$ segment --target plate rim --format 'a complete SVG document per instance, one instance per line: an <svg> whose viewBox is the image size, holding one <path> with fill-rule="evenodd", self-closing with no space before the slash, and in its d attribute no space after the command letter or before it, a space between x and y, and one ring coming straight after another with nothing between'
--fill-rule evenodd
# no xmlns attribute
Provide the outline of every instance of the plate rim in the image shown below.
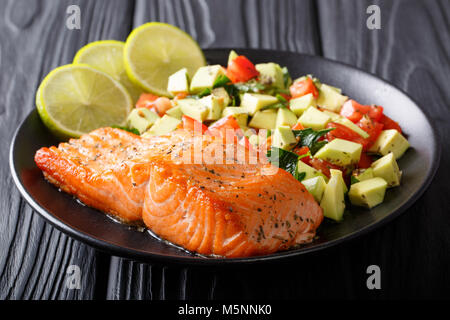
<svg viewBox="0 0 450 320"><path fill-rule="evenodd" d="M402 206L385 217L378 221L373 222L346 236L315 245L316 246L277 252L267 255L236 258L207 258L196 256L187 256L165 255L123 247L97 238L73 227L67 225L41 206L35 200L27 191L21 182L15 166L14 157L17 137L25 122L37 111L34 107L20 123L13 135L9 150L9 166L13 180L21 195L32 208L41 216L52 225L62 232L76 239L97 249L112 255L117 255L124 258L141 261L147 263L182 264L194 266L218 266L247 265L264 262L284 261L310 253L320 251L354 239L367 234L395 219L412 206L423 194L428 188L435 177L441 158L441 139L435 128L433 120L421 108L419 103L406 92L391 82L374 74L344 62L312 54L283 50L247 48L214 47L203 49L206 57L208 52L229 50L292 54L330 62L363 74L382 82L396 89L413 102L429 124L433 137L433 144L434 154L427 177L416 192L412 194Z"/></svg>

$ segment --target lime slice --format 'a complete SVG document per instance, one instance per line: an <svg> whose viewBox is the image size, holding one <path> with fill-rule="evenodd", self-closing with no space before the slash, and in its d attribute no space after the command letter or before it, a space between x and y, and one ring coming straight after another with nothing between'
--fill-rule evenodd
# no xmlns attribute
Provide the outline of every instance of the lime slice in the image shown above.
<svg viewBox="0 0 450 320"><path fill-rule="evenodd" d="M79 50L76 54L73 61L74 64L86 64L110 75L115 79L123 84L130 94L134 102L136 102L142 92L142 89L134 84L129 78L126 73L123 59L123 55L125 43L120 41L110 40L103 40L90 43Z"/></svg>
<svg viewBox="0 0 450 320"><path fill-rule="evenodd" d="M46 126L59 137L78 137L97 128L124 124L128 114L133 107L131 97L123 85L105 73L85 65L66 65L55 69L46 76L38 89L36 96L36 105L41 118Z"/></svg>
<svg viewBox="0 0 450 320"><path fill-rule="evenodd" d="M130 79L135 83L139 85L145 90L157 95L171 96L167 89L168 77L182 68L187 68L190 76L192 76L198 68L206 64L205 58L202 51L197 43L185 32L169 24L155 22L151 22L143 25L133 30L126 41L124 52L124 59L126 71Z"/></svg>

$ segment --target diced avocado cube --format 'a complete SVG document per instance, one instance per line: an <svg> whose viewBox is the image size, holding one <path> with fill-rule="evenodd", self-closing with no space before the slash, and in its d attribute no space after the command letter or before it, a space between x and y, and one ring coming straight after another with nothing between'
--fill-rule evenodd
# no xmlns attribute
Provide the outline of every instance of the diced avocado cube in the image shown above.
<svg viewBox="0 0 450 320"><path fill-rule="evenodd" d="M307 180L315 177L320 176L326 181L328 180L326 176L320 171L312 167L300 160L299 159L297 166L297 170L299 174L304 173L306 174L304 178L304 180Z"/></svg>
<svg viewBox="0 0 450 320"><path fill-rule="evenodd" d="M389 187L392 187L400 185L401 176L402 174L398 166L397 162L393 153L389 153L376 161L372 163L371 168L373 169L373 173L374 177L380 177L384 179L387 183Z"/></svg>
<svg viewBox="0 0 450 320"><path fill-rule="evenodd" d="M183 113L180 106L179 105L174 107L173 107L167 111L166 110L166 114L172 117L177 119L181 119L183 114Z"/></svg>
<svg viewBox="0 0 450 320"><path fill-rule="evenodd" d="M395 129L391 129L387 130L383 130L375 142L368 151L377 153L382 155L386 155L391 152L393 153L396 159L399 159L405 152L409 147L409 143L405 137Z"/></svg>
<svg viewBox="0 0 450 320"><path fill-rule="evenodd" d="M326 182L322 176L318 176L316 177L301 181L301 183L305 186L309 193L311 193L317 202L320 202L322 198L326 186Z"/></svg>
<svg viewBox="0 0 450 320"><path fill-rule="evenodd" d="M194 93L198 93L208 88L212 88L217 77L224 74L224 70L222 66L218 65L212 65L200 67L194 75L191 81L190 87L190 91Z"/></svg>
<svg viewBox="0 0 450 320"><path fill-rule="evenodd" d="M330 169L330 177L335 176L341 181L343 187L344 193L346 193L348 192L348 188L343 178L343 174L341 170L334 169Z"/></svg>
<svg viewBox="0 0 450 320"><path fill-rule="evenodd" d="M183 99L178 101L178 106L180 106L180 108L183 114L188 116L196 120L201 122L205 120L209 113L209 108L203 104L200 100L192 99L188 98L190 99Z"/></svg>
<svg viewBox="0 0 450 320"><path fill-rule="evenodd" d="M291 127L297 123L297 118L295 114L290 110L286 108L279 108L277 113L276 126L277 127L283 126L287 126Z"/></svg>
<svg viewBox="0 0 450 320"><path fill-rule="evenodd" d="M334 112L339 112L343 104L348 98L348 97L340 94L335 88L325 84L321 84L319 88L319 95L317 99L317 105Z"/></svg>
<svg viewBox="0 0 450 320"><path fill-rule="evenodd" d="M278 99L275 97L270 95L251 93L246 93L242 96L241 101L241 107L245 107L249 114L253 116L258 111L263 108L267 106L272 105L278 102Z"/></svg>
<svg viewBox="0 0 450 320"><path fill-rule="evenodd" d="M370 179L374 177L372 168L369 168L365 169L357 169L352 172L352 176L359 182Z"/></svg>
<svg viewBox="0 0 450 320"><path fill-rule="evenodd" d="M138 130L140 134L148 130L160 117L154 112L148 109L144 108L137 108L132 110L127 119L127 126Z"/></svg>
<svg viewBox="0 0 450 320"><path fill-rule="evenodd" d="M327 124L331 120L329 116L324 113L313 107L309 107L301 116L298 120L298 122L304 126L306 128L311 128L315 130L319 130L324 129Z"/></svg>
<svg viewBox="0 0 450 320"><path fill-rule="evenodd" d="M288 126L280 126L275 129L273 134L272 137L272 146L287 150L294 145L297 141L290 127Z"/></svg>
<svg viewBox="0 0 450 320"><path fill-rule="evenodd" d="M355 124L350 120L344 117L340 117L332 121L343 125L359 134L359 135L365 139L366 139L370 136L367 132L363 130Z"/></svg>
<svg viewBox="0 0 450 320"><path fill-rule="evenodd" d="M323 114L324 113L330 117L332 122L336 122L336 120L340 120L338 119L342 118L340 115L334 112L332 112L328 110L322 110Z"/></svg>
<svg viewBox="0 0 450 320"><path fill-rule="evenodd" d="M259 143L259 136L255 134L253 134L247 139L249 139L249 143L256 147L258 147Z"/></svg>
<svg viewBox="0 0 450 320"><path fill-rule="evenodd" d="M323 213L325 217L338 221L342 220L345 208L345 204L344 191L342 183L338 175L333 175L335 176L331 176L326 186L321 200L320 205L323 210Z"/></svg>
<svg viewBox="0 0 450 320"><path fill-rule="evenodd" d="M143 135L148 136L163 135L171 132L175 130L180 123L181 121L178 119L171 117L167 115L164 115L163 117L157 120L150 130Z"/></svg>
<svg viewBox="0 0 450 320"><path fill-rule="evenodd" d="M276 122L277 114L276 110L270 109L267 110L259 111L255 113L255 114L250 121L249 126L254 128L263 129L274 129L276 126Z"/></svg>
<svg viewBox="0 0 450 320"><path fill-rule="evenodd" d="M248 114L246 109L242 107L228 107L224 109L222 113L222 117L226 117L230 115L234 116L241 127L242 128L247 128Z"/></svg>
<svg viewBox="0 0 450 320"><path fill-rule="evenodd" d="M224 108L230 104L231 100L227 92L223 87L221 87L213 89L211 94L216 98L220 100Z"/></svg>
<svg viewBox="0 0 450 320"><path fill-rule="evenodd" d="M181 69L170 76L169 75L168 82L167 91L174 95L178 93L189 93L188 73L186 68Z"/></svg>
<svg viewBox="0 0 450 320"><path fill-rule="evenodd" d="M275 88L284 89L284 84L283 71L279 64L274 63L270 62L268 63L263 63L254 65L256 69L260 74L260 80L263 84L275 87Z"/></svg>
<svg viewBox="0 0 450 320"><path fill-rule="evenodd" d="M296 98L292 99L289 101L290 105L290 109L298 116L300 116L310 107L316 107L316 100L313 95L314 94L310 93L303 96Z"/></svg>
<svg viewBox="0 0 450 320"><path fill-rule="evenodd" d="M230 65L231 61L238 57L238 54L233 50L231 50L229 54L228 61L228 65Z"/></svg>
<svg viewBox="0 0 450 320"><path fill-rule="evenodd" d="M339 88L334 86L328 85L327 84L328 87L334 90L339 93L340 93L343 91ZM320 88L320 85L319 86Z"/></svg>
<svg viewBox="0 0 450 320"><path fill-rule="evenodd" d="M348 194L350 200L353 205L362 206L366 207L371 208L383 202L387 185L386 181L384 179L377 177L370 179L357 183L351 185L350 190Z"/></svg>
<svg viewBox="0 0 450 320"><path fill-rule="evenodd" d="M217 120L221 118L223 107L223 103L222 99L218 99L212 95L209 95L199 99L199 103L200 102L208 108L208 113L205 119L206 120Z"/></svg>
<svg viewBox="0 0 450 320"><path fill-rule="evenodd" d="M333 164L344 167L349 165L358 163L361 155L362 149L362 145L357 143L337 138L328 143L323 147L314 155L315 157L332 163Z"/></svg>

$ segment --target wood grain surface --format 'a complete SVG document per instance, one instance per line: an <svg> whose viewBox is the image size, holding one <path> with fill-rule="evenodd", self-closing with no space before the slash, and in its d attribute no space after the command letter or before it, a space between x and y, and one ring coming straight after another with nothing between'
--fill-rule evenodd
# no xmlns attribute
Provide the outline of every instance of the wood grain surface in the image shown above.
<svg viewBox="0 0 450 320"><path fill-rule="evenodd" d="M450 135L450 94L448 87L450 80L450 5L447 0L431 1L320 0L316 1L290 0L165 0L107 1L12 0L0 2L0 97L1 162L0 169L0 299L158 299L345 298L393 298L450 297L450 228L449 143L444 139ZM14 186L9 172L7 152L14 130L34 105L34 92L42 78L54 67L70 62L78 48L90 41L102 39L124 40L132 28L148 21L164 21L176 25L190 33L204 47L245 47L279 49L320 55L354 65L390 81L413 97L436 125L443 144L441 164L435 180L419 201L404 214L386 226L356 240L325 251L311 254L283 264L271 264L255 268L201 269L146 264L108 256L62 234L47 223L22 200ZM366 290L366 267L372 264L380 265L382 272L382 290ZM65 26L67 5L78 4L81 10L81 30L68 30ZM72 264L80 265L82 274L81 290L66 289L67 267ZM366 27L367 7L376 3L381 9L381 30L370 30Z"/></svg>
<svg viewBox="0 0 450 320"><path fill-rule="evenodd" d="M58 231L43 220L38 214L34 213L21 197L12 180L8 164L8 149L13 134L19 123L34 106L34 93L42 78L52 69L60 65L70 63L79 48L90 41L101 39L124 39L130 31L133 15L133 4L125 1L62 1L13 0L0 2L0 11L2 15L0 22L0 97L0 144L3 151L0 156L0 299L91 299L97 294L104 295L107 279L98 280L97 275L109 266L109 257L95 252L92 248L72 239ZM70 30L66 28L66 8L72 4L78 4L81 9L81 30ZM67 276L66 272L69 265L78 265L81 269L81 290L69 290L66 285Z"/></svg>

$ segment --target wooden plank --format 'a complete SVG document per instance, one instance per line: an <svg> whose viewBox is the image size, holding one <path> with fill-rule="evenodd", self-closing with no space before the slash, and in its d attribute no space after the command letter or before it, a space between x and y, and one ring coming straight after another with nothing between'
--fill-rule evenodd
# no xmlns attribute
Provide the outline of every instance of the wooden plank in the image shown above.
<svg viewBox="0 0 450 320"><path fill-rule="evenodd" d="M1 2L0 7L3 17L0 21L0 94L2 98L0 104L0 145L3 151L0 156L0 299L87 299L103 294L106 289L105 282L96 275L109 264L109 257L98 254L91 248L62 234L44 221L25 204L14 185L9 171L7 151L13 134L19 123L34 106L34 93L42 78L54 67L71 62L75 52L83 45L92 40L105 39L124 39L130 31L133 3L119 0L111 1L72 1L66 0L37 1L11 0ZM66 26L66 8L72 4L78 4L81 10L81 30L69 30ZM66 271L69 265L78 265L81 270L81 290L75 290L66 288L67 275Z"/></svg>
<svg viewBox="0 0 450 320"><path fill-rule="evenodd" d="M320 32L323 43L323 53L327 57L355 65L390 81L411 95L434 122L444 144L449 145L444 139L450 135L450 94L448 87L450 80L450 31L449 27L450 13L448 1L340 1L322 1L318 2L320 22ZM440 167L433 183L420 200L403 215L385 227L360 240L357 244L350 246L341 258L345 265L352 265L358 255L360 267L376 264L380 265L383 277L381 297L448 297L450 257L448 253L450 242L448 215L450 186L447 179L450 175L450 170L446 164L450 162L450 150L443 147ZM381 10L381 30L369 30L366 26L366 8L372 4L377 4ZM369 297L369 292L364 287L357 291L359 297ZM354 278L348 277L350 287L357 287Z"/></svg>
<svg viewBox="0 0 450 320"><path fill-rule="evenodd" d="M199 43L202 48L216 47L237 47L266 48L295 51L309 53L316 53L319 46L315 31L314 8L313 2L308 0L284 0L280 1L264 0L236 0L232 1L212 0L154 0L150 1L136 0L134 24L135 27L150 21L158 21L170 23L179 27L193 36Z"/></svg>
<svg viewBox="0 0 450 320"><path fill-rule="evenodd" d="M193 36L203 48L220 47L243 47L276 49L319 54L320 44L316 35L315 7L312 1L237 0L233 1L213 0L170 0L138 1L135 6L134 27L149 21L160 21L170 23L179 27ZM199 269L168 266L164 267L143 264L114 257L111 262L110 276L107 294L107 299L185 299L208 299L216 297L248 298L258 294L262 296L274 296L281 291L287 298L292 291L279 286L272 288L265 286L260 280L268 270L256 272L235 270L231 272L217 270L213 271ZM276 285L277 279L272 282Z"/></svg>

